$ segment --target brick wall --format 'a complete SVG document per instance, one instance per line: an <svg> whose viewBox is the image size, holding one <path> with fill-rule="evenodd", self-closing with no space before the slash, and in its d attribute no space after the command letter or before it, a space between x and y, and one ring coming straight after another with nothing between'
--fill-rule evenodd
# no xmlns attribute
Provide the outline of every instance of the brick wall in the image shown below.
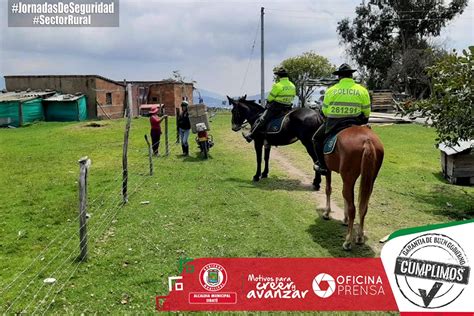
<svg viewBox="0 0 474 316"><path fill-rule="evenodd" d="M107 118L108 115L111 118L119 118L123 117L124 113L124 95L125 97L124 87L120 85L98 78L96 78L96 97L97 101L102 105L97 107L97 116L100 118ZM111 103L107 103L107 93L111 93ZM104 112L107 112L106 116Z"/></svg>
<svg viewBox="0 0 474 316"><path fill-rule="evenodd" d="M164 104L165 113L169 115L174 115L173 109L174 99L174 92L172 83L168 83L164 84L160 83L161 84L154 84L150 85L149 95L148 99L148 103L159 103ZM153 100L156 99L156 101Z"/></svg>

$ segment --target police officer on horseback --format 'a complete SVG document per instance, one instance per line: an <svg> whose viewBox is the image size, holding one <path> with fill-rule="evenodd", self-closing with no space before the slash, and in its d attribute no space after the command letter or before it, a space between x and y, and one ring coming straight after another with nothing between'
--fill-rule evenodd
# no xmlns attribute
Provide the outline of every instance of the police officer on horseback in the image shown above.
<svg viewBox="0 0 474 316"><path fill-rule="evenodd" d="M342 64L333 74L338 76L339 82L327 90L323 101L322 114L326 118L325 122L317 131L313 137L313 141L318 160L315 167L322 175L326 175L327 169L324 159L324 142L327 137L334 135L346 127L353 125L360 125L367 124L370 113L370 98L368 90L355 82L352 75L356 70L352 69L348 64Z"/></svg>
<svg viewBox="0 0 474 316"><path fill-rule="evenodd" d="M254 124L249 134L243 135L247 142L251 142L254 136L260 129L264 129L268 122L291 109L293 100L296 94L295 86L289 79L287 70L283 67L278 67L274 70L274 74L276 77L276 81L267 99L266 105L266 109L258 120Z"/></svg>

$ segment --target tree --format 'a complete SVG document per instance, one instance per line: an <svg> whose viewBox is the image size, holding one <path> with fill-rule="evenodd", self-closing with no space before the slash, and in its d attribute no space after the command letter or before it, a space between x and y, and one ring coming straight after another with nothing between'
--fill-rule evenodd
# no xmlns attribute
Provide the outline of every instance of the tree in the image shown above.
<svg viewBox="0 0 474 316"><path fill-rule="evenodd" d="M467 5L468 0L453 0L447 5L438 0L426 0L422 1L414 0L387 0L385 1L374 1L364 2L356 8L356 16L354 20L344 19L339 22L337 29L343 43L348 45L347 53L358 63L362 73L366 74L367 85L371 88L382 88L387 85L386 80L387 75L394 62L404 63L410 50L425 50L430 48L427 38L439 35L444 26L457 15L461 14ZM407 91L410 86L407 73L402 80ZM419 60L409 58L411 62Z"/></svg>
<svg viewBox="0 0 474 316"><path fill-rule="evenodd" d="M463 50L462 55L458 55L454 52L445 56L433 66L428 68L428 73L431 78L433 93L429 99L415 102L413 106L407 110L408 114L420 113L419 116L432 119L433 125L436 129L438 134L437 143L445 142L449 145L457 144L458 141L474 139L474 123L473 119L474 111L474 74L472 70L474 67L474 46L470 46L468 50Z"/></svg>
<svg viewBox="0 0 474 316"><path fill-rule="evenodd" d="M427 68L433 65L438 60L448 52L441 49L435 49L429 48L427 49L409 49L402 55L400 59L393 62L387 73L383 86L385 88L389 88L398 91L403 91L407 94L412 96L417 99L421 99L430 96L431 92L430 78L427 72Z"/></svg>
<svg viewBox="0 0 474 316"><path fill-rule="evenodd" d="M301 107L304 107L314 91L314 87L306 86L305 84L307 80L330 75L335 69L328 59L315 53L314 51L310 51L298 56L289 58L281 62L281 66L285 67L288 71L290 80L295 84L296 89L296 93L299 99Z"/></svg>

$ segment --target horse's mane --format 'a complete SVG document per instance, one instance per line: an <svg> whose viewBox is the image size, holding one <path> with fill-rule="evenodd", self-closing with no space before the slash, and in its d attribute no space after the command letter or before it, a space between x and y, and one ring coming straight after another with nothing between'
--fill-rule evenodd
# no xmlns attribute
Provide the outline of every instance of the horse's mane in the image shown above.
<svg viewBox="0 0 474 316"><path fill-rule="evenodd" d="M260 104L258 103L254 100L248 100L244 98L240 98L238 101L243 103L247 105L258 109L259 110L263 111L264 109L264 107Z"/></svg>

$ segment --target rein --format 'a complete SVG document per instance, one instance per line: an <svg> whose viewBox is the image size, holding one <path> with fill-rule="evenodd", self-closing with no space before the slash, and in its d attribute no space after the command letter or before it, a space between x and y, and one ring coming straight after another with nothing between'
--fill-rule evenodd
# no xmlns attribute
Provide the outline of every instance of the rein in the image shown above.
<svg viewBox="0 0 474 316"><path fill-rule="evenodd" d="M239 106L246 106L249 110L247 114L247 116L251 116L246 118L245 118L242 123L239 127L242 129L244 127L249 124L253 125L258 118L260 114L264 111L264 108L252 101L253 102L238 100L240 101L236 101L241 105ZM239 111L239 117L241 113Z"/></svg>

